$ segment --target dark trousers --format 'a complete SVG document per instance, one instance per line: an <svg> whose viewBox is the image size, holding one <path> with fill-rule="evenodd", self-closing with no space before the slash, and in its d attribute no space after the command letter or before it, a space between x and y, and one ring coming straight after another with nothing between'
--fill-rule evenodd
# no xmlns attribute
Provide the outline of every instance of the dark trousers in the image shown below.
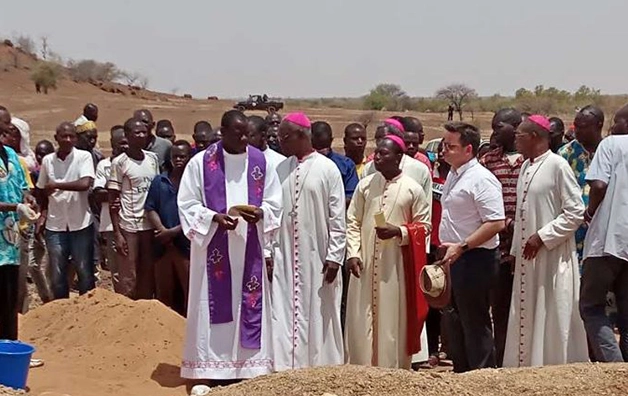
<svg viewBox="0 0 628 396"><path fill-rule="evenodd" d="M511 262L500 263L498 267L498 277L495 286L491 292L491 309L493 322L496 354L496 363L498 367L502 366L503 362L508 324L514 276Z"/></svg>
<svg viewBox="0 0 628 396"><path fill-rule="evenodd" d="M454 372L464 372L477 369L495 367L495 360L494 343L490 310L490 292L495 283L498 269L498 253L496 249L491 250L478 248L468 251L452 264L450 271L452 283L452 297L451 306L445 310L446 323L449 340L448 348L454 364Z"/></svg>
<svg viewBox="0 0 628 396"><path fill-rule="evenodd" d="M155 261L155 294L157 299L165 305L177 311L181 316L185 317L187 313L188 290L189 282L189 273L190 261L188 257L184 256L176 246L168 245L163 255ZM183 295L183 306L177 308L177 293L180 289Z"/></svg>
<svg viewBox="0 0 628 396"><path fill-rule="evenodd" d="M79 294L83 294L95 288L95 284L93 254L94 243L93 224L81 230L58 232L46 230L46 244L49 255L49 268L52 293L54 299L68 298L70 289L68 280L69 276L70 266L69 261L71 256L74 268L78 277L78 282Z"/></svg>
<svg viewBox="0 0 628 396"><path fill-rule="evenodd" d="M628 362L628 261L611 256L591 257L584 260L579 302L580 314L585 326L590 346L597 361L602 362ZM617 308L617 324L620 334L620 343L617 343L611 322L606 313L607 294L610 290L615 293Z"/></svg>
<svg viewBox="0 0 628 396"><path fill-rule="evenodd" d="M431 308L430 306L425 324L428 342L428 351L430 356L438 356L439 352L441 331L441 313L439 309Z"/></svg>
<svg viewBox="0 0 628 396"><path fill-rule="evenodd" d="M155 263L153 260L153 253L154 231L150 230L134 232L130 232L121 230L123 236L127 243L129 253L125 255L121 252L117 252L117 261L119 277L119 281L118 285L120 293L132 299L152 299L155 294Z"/></svg>
<svg viewBox="0 0 628 396"><path fill-rule="evenodd" d="M4 265L0 267L0 339L7 340L17 340L18 334L18 300L19 278L19 273L20 269L19 265Z"/></svg>

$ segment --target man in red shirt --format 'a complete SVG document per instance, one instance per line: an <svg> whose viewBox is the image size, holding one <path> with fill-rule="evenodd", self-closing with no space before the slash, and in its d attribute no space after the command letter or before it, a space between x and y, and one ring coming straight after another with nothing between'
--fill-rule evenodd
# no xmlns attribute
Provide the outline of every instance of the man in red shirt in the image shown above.
<svg viewBox="0 0 628 396"><path fill-rule="evenodd" d="M512 290L514 258L510 254L517 197L516 193L519 174L524 158L515 150L515 132L522 120L521 113L513 108L506 108L498 111L494 116L492 122L493 136L496 147L484 155L479 161L483 165L495 175L502 185L506 223L506 227L499 235L500 242L499 246L501 257L498 280L492 293L491 309L493 318L497 366L501 367L503 360Z"/></svg>

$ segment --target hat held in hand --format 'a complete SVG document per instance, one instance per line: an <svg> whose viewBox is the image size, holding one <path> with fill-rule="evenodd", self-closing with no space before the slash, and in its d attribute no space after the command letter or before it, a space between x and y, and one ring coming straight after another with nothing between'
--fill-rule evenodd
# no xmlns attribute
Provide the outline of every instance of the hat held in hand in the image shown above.
<svg viewBox="0 0 628 396"><path fill-rule="evenodd" d="M419 285L428 303L432 308L441 309L449 305L451 297L451 279L448 265L444 265L441 261L438 261L433 264L424 266L419 276Z"/></svg>

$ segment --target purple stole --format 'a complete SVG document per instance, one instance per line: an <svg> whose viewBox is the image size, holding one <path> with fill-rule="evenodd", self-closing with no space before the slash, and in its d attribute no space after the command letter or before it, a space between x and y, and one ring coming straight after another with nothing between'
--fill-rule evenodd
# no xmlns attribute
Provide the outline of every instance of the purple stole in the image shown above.
<svg viewBox="0 0 628 396"><path fill-rule="evenodd" d="M262 283L264 259L259 241L257 224L247 224L248 228L242 285L242 294L240 335L241 347L249 349L261 349L262 302ZM228 231L218 227L207 248L207 262L210 320L211 325L233 322L231 269L229 255ZM227 214L225 165L222 141L210 146L204 153L204 187L206 207L218 213ZM248 184L248 204L261 208L265 183L266 160L262 152L252 146L248 146L247 180Z"/></svg>

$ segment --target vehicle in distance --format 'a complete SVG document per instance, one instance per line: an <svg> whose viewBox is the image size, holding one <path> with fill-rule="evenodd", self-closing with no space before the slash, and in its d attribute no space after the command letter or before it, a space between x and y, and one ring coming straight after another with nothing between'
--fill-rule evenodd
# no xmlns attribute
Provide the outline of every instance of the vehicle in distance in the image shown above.
<svg viewBox="0 0 628 396"><path fill-rule="evenodd" d="M236 103L233 108L241 111L250 110L255 110L266 111L272 113L277 111L283 109L284 103L279 101L273 100L265 94L263 95L249 95L249 99Z"/></svg>

